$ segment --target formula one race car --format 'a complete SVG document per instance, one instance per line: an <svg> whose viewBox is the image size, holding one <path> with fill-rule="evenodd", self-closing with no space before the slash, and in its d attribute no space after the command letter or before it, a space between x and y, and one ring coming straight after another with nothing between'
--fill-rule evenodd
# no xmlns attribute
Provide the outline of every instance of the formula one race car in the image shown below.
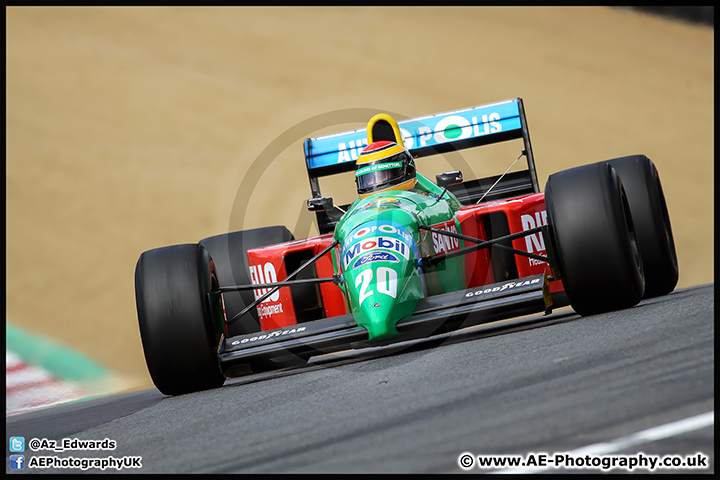
<svg viewBox="0 0 720 480"><path fill-rule="evenodd" d="M137 312L146 362L155 385L163 394L174 395L222 386L227 377L273 368L305 364L311 356L420 338L515 316L546 312L567 304L583 316L632 307L642 299L671 293L678 281L678 268L670 222L657 169L645 155L632 155L573 168L549 175L544 192L540 192L522 99L517 99L397 122L387 114L378 114L362 129L305 140L304 151L312 195L306 205L317 217L319 236L296 241L286 227L274 226L213 236L196 243L157 248L141 254L135 272ZM461 171L441 172L434 182L414 170L416 159L512 140L519 145L520 168L487 178L464 180ZM348 205L337 206L320 192L319 178L354 170L360 198ZM412 188L387 188L374 191L372 182L389 173L412 178ZM389 163L373 162L384 148L396 153Z"/></svg>

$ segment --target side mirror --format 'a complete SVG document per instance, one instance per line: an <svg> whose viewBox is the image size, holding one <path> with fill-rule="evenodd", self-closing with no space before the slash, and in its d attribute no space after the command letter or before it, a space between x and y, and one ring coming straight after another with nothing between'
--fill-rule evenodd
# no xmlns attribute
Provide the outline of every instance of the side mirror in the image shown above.
<svg viewBox="0 0 720 480"><path fill-rule="evenodd" d="M436 175L436 182L438 186L443 187L459 184L463 182L463 176L460 170L456 171L448 172Z"/></svg>
<svg viewBox="0 0 720 480"><path fill-rule="evenodd" d="M327 211L333 209L333 201L332 197L314 197L307 200L307 207L309 211Z"/></svg>

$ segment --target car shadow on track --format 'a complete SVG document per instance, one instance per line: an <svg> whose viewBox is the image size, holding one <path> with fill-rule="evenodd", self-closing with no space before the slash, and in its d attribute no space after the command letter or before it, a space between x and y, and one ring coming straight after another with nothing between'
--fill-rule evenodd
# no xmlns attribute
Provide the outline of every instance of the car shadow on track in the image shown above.
<svg viewBox="0 0 720 480"><path fill-rule="evenodd" d="M445 345L455 344L500 335L570 322L581 318L569 306L548 315L531 315L477 325L425 338L403 341L392 345L378 346L349 350L312 357L306 366L289 367L267 372L253 373L227 380L224 387L239 386L326 368L330 368L348 365L384 357L425 351Z"/></svg>

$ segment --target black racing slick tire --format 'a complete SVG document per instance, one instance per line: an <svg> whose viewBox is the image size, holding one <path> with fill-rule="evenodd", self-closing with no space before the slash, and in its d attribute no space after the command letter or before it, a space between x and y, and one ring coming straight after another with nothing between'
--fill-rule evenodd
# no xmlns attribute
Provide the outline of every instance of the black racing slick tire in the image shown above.
<svg viewBox="0 0 720 480"><path fill-rule="evenodd" d="M679 277L677 256L668 211L659 176L656 168L652 161L644 155L632 155L607 161L617 172L626 191L635 229L645 275L645 288L644 299L668 294L676 287Z"/></svg>
<svg viewBox="0 0 720 480"><path fill-rule="evenodd" d="M208 294L219 286L215 265L203 246L196 244L182 244L155 249L143 253L137 263L135 273L135 289L139 326L144 353L149 373L157 389L165 395L178 395L222 386L225 380L219 364L218 349L222 334L222 306L219 297L212 301Z"/></svg>
<svg viewBox="0 0 720 480"><path fill-rule="evenodd" d="M545 199L548 217L548 227L563 285L572 307L579 315L586 316L632 307L640 301L644 292L644 274L628 200L617 172L608 163L598 163L565 170L549 176L545 189Z"/></svg>
<svg viewBox="0 0 720 480"><path fill-rule="evenodd" d="M248 285L252 283L246 254L247 250L294 240L292 233L286 228L282 226L267 227L227 233L205 238L199 242L210 254L217 268L218 276L221 286ZM252 289L233 292L227 292L223 294L226 316L230 320L255 300ZM252 309L228 328L228 337L261 331L256 309Z"/></svg>

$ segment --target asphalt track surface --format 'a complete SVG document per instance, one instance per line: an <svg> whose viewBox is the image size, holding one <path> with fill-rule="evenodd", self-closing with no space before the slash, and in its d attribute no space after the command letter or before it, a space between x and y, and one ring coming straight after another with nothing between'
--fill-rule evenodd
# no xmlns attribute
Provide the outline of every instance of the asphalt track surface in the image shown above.
<svg viewBox="0 0 720 480"><path fill-rule="evenodd" d="M701 470L655 470L659 472L714 473L714 412L704 423L683 433L671 426L714 410L714 284L678 290L665 297L648 300L629 310L582 318L566 307L548 316L530 316L397 346L340 353L312 360L307 367L252 375L227 381L221 389L168 398L151 389L8 417L6 434L42 439L114 440L117 445L114 451L26 451L26 458L44 455L81 458L141 456L142 467L125 473L464 473L457 463L462 453L476 455L581 452L584 447L605 443L604 453L652 456L705 454L709 467ZM662 426L664 434L644 440L632 435ZM601 473L598 469L567 469L562 472ZM79 472L65 469L27 470L37 472Z"/></svg>

